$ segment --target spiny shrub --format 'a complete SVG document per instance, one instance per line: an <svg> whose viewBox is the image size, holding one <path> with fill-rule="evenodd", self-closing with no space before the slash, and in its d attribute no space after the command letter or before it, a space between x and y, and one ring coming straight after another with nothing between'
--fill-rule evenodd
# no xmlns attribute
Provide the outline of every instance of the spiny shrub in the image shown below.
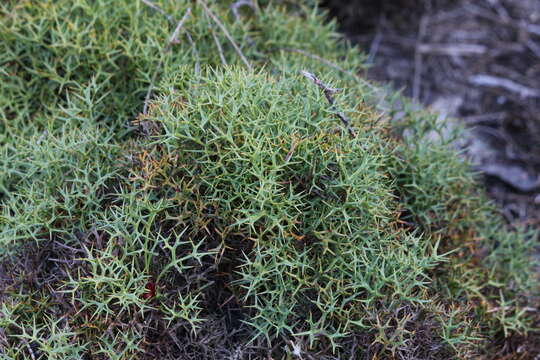
<svg viewBox="0 0 540 360"><path fill-rule="evenodd" d="M100 89L101 95L106 97L105 101L95 101L96 119L107 120L113 118L126 121L134 114L144 96L148 72L153 68L160 57L160 39L168 34L168 27L165 19L158 17L148 17L145 22L138 14L147 11L146 6L138 1L119 1L112 4L101 1L46 1L5 2L0 8L2 18L0 29L2 36L0 61L4 66L3 79L2 115L10 121L3 124L2 132L9 134L19 134L31 121L33 126L47 126L49 118L43 115L56 112L59 106L65 106L69 95L92 80L105 85Z"/></svg>
<svg viewBox="0 0 540 360"><path fill-rule="evenodd" d="M181 191L177 206L185 208L196 199L196 208L190 209L191 213L212 214L214 231L220 233L226 245L229 233L253 245L239 269L238 294L256 311L250 321L257 330L254 336L307 336L312 342L326 338L334 343L351 333L375 328L377 316L383 318L400 307L418 307L428 299L429 272L446 258L437 254L435 242L419 234L409 233L396 222L399 204L392 194L393 181L386 172L394 151L385 141L380 128L370 127L372 113L368 109L358 108L353 125L359 132L352 141L339 127L321 92L305 80L298 77L277 80L265 74L251 74L229 69L190 80L186 73L174 80L175 90L155 103L149 115L164 131L156 141L167 155L174 154L175 162L167 176L172 182L167 188ZM203 215L201 219L189 219L186 225L198 232L201 223L206 226L208 215ZM396 347L405 345L396 341Z"/></svg>
<svg viewBox="0 0 540 360"><path fill-rule="evenodd" d="M486 335L476 328L484 321L492 321L475 310L477 297L487 305L500 300L501 283L520 282L513 289L505 288L516 300L530 289L524 258L514 263L521 270L513 271L504 266L511 257L499 252L498 264L506 270L488 275L489 268L463 269L468 263L440 250L456 251L456 247L475 246L475 242L496 241L526 255L524 239L488 228L494 221L483 201L470 193L472 180L465 167L443 144L427 140L426 147L395 143L387 124L373 126L373 109L366 105L358 105L350 113L357 136L351 139L347 131L341 128L323 94L307 80L298 76L277 79L264 73L253 73L227 68L192 78L186 69L171 77L162 85L163 95L151 105L149 115L156 130L148 156L137 164L136 186L160 197L172 197L185 215L181 221L194 235L206 232L218 234L227 249L238 247L238 237L249 244L235 281L236 294L250 308L252 316L247 322L255 328L254 337L265 336L270 342L281 337L304 349L335 347L354 334L394 355L426 356L432 343L445 343L433 356L447 356L454 351L472 351L470 345ZM149 170L149 163L165 163L159 169ZM525 310L526 301L509 312ZM492 284L483 284L484 275L494 280ZM475 249L466 256L477 256ZM427 126L423 133L434 130Z"/></svg>
<svg viewBox="0 0 540 360"><path fill-rule="evenodd" d="M451 148L452 138L442 138L433 116L404 104L396 108L393 103L399 96L384 93L355 75L364 57L344 42L337 42L333 24L326 24L312 2L261 1L250 9L241 2L237 18L227 2L156 1L153 8L140 1L75 0L3 1L0 8L0 359L265 358L492 358L495 352L517 353L513 340L519 337L534 345L538 285L530 258L532 234L508 231L483 197L476 194L473 176ZM168 42L177 23L188 13L177 40ZM353 138L336 115L341 111L351 122ZM320 87L300 74L303 69L321 78ZM330 98L324 95L329 86L342 89ZM522 354L531 355L532 349L520 347ZM147 94L152 100L143 112Z"/></svg>

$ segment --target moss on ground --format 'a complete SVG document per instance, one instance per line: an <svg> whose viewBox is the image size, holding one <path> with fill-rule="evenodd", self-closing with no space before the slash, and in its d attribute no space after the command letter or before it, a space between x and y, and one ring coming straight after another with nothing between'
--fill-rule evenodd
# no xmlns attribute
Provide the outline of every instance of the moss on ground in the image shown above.
<svg viewBox="0 0 540 360"><path fill-rule="evenodd" d="M6 2L0 5L0 207L0 359L261 358L493 358L493 354L531 357L538 342L538 283L530 257L534 234L506 230L496 212L476 190L473 174L452 148L453 137L444 136L430 113L415 110L397 95L387 95L354 74L362 68L363 56L338 37L313 4L262 0L256 7L242 6L237 18L225 0L211 3L207 11L203 2L158 1L157 10L140 1L32 0ZM184 17L179 37L170 43L171 34ZM338 112L350 120L350 129L339 120ZM384 111L377 104L401 102ZM514 347L517 338L530 346Z"/></svg>

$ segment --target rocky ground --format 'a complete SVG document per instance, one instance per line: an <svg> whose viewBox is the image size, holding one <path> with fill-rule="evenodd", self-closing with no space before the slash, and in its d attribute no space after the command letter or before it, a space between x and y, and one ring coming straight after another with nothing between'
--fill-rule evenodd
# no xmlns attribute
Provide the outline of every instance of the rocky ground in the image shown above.
<svg viewBox="0 0 540 360"><path fill-rule="evenodd" d="M488 194L501 206L504 215L511 223L524 223L535 227L540 225L540 107L540 0L482 0L475 2L460 0L432 0L366 1L326 0L324 5L330 9L330 14L338 19L342 29L350 39L366 50L372 65L366 75L373 80L392 84L409 96L451 117L459 118L468 128L467 153L479 170L483 173Z"/></svg>

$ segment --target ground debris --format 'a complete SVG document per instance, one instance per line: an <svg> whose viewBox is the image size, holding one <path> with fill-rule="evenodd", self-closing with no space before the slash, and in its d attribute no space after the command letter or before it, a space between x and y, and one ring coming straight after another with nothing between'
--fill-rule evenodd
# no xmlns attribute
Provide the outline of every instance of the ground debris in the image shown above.
<svg viewBox="0 0 540 360"><path fill-rule="evenodd" d="M483 0L479 2L438 0L374 2L327 0L326 4L337 18L349 38L364 48L373 64L367 75L371 79L385 83L389 82L422 103L441 110L437 104L441 98L459 97L463 100L460 106L442 110L447 116L463 118L465 126L481 128L470 132L468 154L485 174L488 193L503 207L518 208L533 222L540 218L540 206L535 200L536 179L523 182L521 174L540 174L540 147L537 140L540 135L540 68L540 1ZM530 192L529 197L517 193ZM500 164L512 164L509 168Z"/></svg>

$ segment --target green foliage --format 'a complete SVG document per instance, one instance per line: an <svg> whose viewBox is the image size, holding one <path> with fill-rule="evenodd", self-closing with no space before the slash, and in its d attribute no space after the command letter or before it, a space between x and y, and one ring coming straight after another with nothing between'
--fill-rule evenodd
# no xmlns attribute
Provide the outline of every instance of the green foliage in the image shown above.
<svg viewBox="0 0 540 360"><path fill-rule="evenodd" d="M214 358L312 358L376 357L381 358L472 358L487 354L491 339L531 335L537 318L537 283L530 258L533 234L503 229L499 217L483 197L476 194L473 174L451 148L452 139L433 135L442 132L432 115L410 108L405 100L399 123L376 105L395 100L353 74L362 67L363 56L344 42L337 42L333 24L324 25L320 12L307 2L261 1L256 9L243 8L236 20L225 1L212 3L210 8L228 31L226 35L198 2L156 1L170 19L139 1L30 0L0 4L0 358L80 359L89 357L117 359L169 357ZM302 69L316 74L327 85L341 89L332 107L319 87L299 74ZM191 11L177 41L168 45L168 38L190 5ZM335 115L338 110L346 114L357 135L352 139ZM255 70L246 70L230 39L236 43ZM152 97L147 113L141 113L147 93Z"/></svg>
<svg viewBox="0 0 540 360"><path fill-rule="evenodd" d="M116 176L111 164L120 152L117 146L111 143L111 135L92 127L70 129L65 127L56 135L49 135L46 131L41 135L28 138L20 138L14 150L8 153L5 160L10 166L2 175L6 184L15 190L6 197L1 219L3 225L0 229L0 244L6 253L30 240L36 240L56 238L64 239L82 224L86 224L107 198L107 185Z"/></svg>
<svg viewBox="0 0 540 360"><path fill-rule="evenodd" d="M44 114L55 113L57 108L64 105L67 97L92 80L105 85L101 90L102 95L107 95L107 99L96 108L96 119L119 118L127 121L134 114L145 92L145 76L155 64L160 55L160 39L166 37L168 28L166 22L158 17L148 17L148 23L136 15L147 10L139 1L122 1L114 3L83 1L30 1L2 5L2 20L0 24L2 39L0 63L5 64L5 73L2 82L2 113L10 122L3 122L3 134L19 134L28 122L46 124L47 119Z"/></svg>
<svg viewBox="0 0 540 360"><path fill-rule="evenodd" d="M379 304L398 296L397 304L425 302L423 292L429 284L428 271L445 259L437 254L429 240L399 230L393 221L396 204L392 196L391 181L384 172L393 150L386 147L376 127L361 133L353 140L340 130L320 91L304 79L276 80L263 74L251 74L229 69L189 81L184 74L170 82L175 85L174 91L158 101L149 115L164 131L157 142L177 159L167 176L172 179L171 189L185 189L177 206L184 208L190 199L197 199L198 212L211 208L218 216L215 225L227 244L227 233L254 243L254 249L241 267L239 284L245 289L244 299L257 311L253 324L263 336L306 334L313 340L321 335L344 334L374 326L365 314L374 313ZM370 121L368 115L358 114L355 124L359 129ZM310 319L314 324L298 324L298 319ZM339 336L328 337L338 341Z"/></svg>
<svg viewBox="0 0 540 360"><path fill-rule="evenodd" d="M229 68L219 71L209 70L193 80L185 68L162 84L164 94L153 104L149 116L157 130L149 150L154 162L167 163L159 177L148 176L148 165L139 164L139 187L163 196L182 193L176 202L187 213L200 215L184 218L185 224L196 234L208 228L208 213L212 213L212 228L222 239L226 247L235 247L228 238L233 234L251 243L252 249L239 267L238 294L255 314L248 322L256 329L254 336L291 339L309 344L308 348L330 345L334 348L351 334L365 333L391 353L412 351L407 344L414 343L415 332L408 329L429 323L431 335L458 352L471 348L487 335L475 329L485 321L498 321L474 310L476 300L490 307L502 302L501 293L505 292L521 302L519 306L504 308L517 316L509 322L525 331L527 314L523 309L528 300L519 298L532 290L526 257L531 245L520 237L484 224L496 221L485 201L471 194L473 182L464 163L458 160L446 145L425 139L426 145L394 141L385 127L373 126L371 109L359 107L350 112L358 136L352 140L339 126L320 91L305 79L294 77L276 79L263 73L254 74ZM486 260L486 267L469 268L476 251L464 252L477 238L497 246L489 253L512 253L512 259L502 254L495 257L497 265ZM458 258L438 251L441 243L445 249L460 253ZM434 129L426 126L419 138ZM506 284L518 282L511 290ZM424 321L416 319L422 313ZM380 335L371 332L379 328Z"/></svg>

